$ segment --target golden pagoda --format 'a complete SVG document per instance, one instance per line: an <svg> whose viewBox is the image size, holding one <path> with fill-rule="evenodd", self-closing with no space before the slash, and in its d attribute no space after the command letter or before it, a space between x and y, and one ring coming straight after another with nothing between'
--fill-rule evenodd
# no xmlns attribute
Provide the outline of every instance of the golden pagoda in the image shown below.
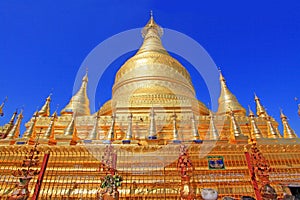
<svg viewBox="0 0 300 200"><path fill-rule="evenodd" d="M108 101L94 114L90 113L89 100L87 95L88 73L84 75L80 88L61 111L59 115L56 111L51 114L51 94L46 100L41 109L33 114L32 118L25 124L26 132L20 135L20 126L23 115L15 113L10 121L1 127L0 152L0 199L125 199L171 199L210 199L274 199L293 198L300 189L300 141L295 132L290 126L286 117L281 110L281 117L284 129L282 135L278 130L278 122L267 113L256 94L254 98L256 105L256 116L249 107L249 115L228 86L222 73L220 71L220 83L221 87L218 110L214 113L196 98L195 91L189 73L183 65L169 54L162 44L161 37L164 31L155 21L152 13L150 19L142 31L143 42L137 53L126 61L117 72L112 90L112 98ZM26 184L26 194L13 192L22 190L18 178L12 174L22 168L22 161L32 149L40 153L34 158L40 162L33 165L27 164L31 170L39 170L39 176L31 176L31 181Z"/></svg>

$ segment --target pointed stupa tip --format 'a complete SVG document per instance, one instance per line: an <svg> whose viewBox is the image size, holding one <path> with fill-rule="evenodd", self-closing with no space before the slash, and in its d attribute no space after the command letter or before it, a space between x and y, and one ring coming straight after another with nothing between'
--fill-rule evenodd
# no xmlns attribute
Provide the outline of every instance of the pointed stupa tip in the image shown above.
<svg viewBox="0 0 300 200"><path fill-rule="evenodd" d="M68 125L67 126L64 131L64 135L69 136L73 135L73 132L74 134L76 128L75 125L75 114L73 114L72 118Z"/></svg>
<svg viewBox="0 0 300 200"><path fill-rule="evenodd" d="M268 117L268 113L266 111L264 107L261 103L260 100L256 94L255 92L254 95L254 99L256 103L256 113L258 117Z"/></svg>
<svg viewBox="0 0 300 200"><path fill-rule="evenodd" d="M20 128L21 122L23 118L23 110L21 110L21 111L17 117L17 121L16 123L10 131L6 138L4 138L10 140L13 139L18 138L20 134Z"/></svg>
<svg viewBox="0 0 300 200"><path fill-rule="evenodd" d="M106 139L112 141L115 139L115 120L116 116L114 112L111 117L112 118L110 128L107 134Z"/></svg>
<svg viewBox="0 0 300 200"><path fill-rule="evenodd" d="M31 137L35 131L35 126L38 115L38 111L35 111L31 120L31 124L29 125L28 130L27 128L23 135L23 138L31 138Z"/></svg>
<svg viewBox="0 0 300 200"><path fill-rule="evenodd" d="M248 105L249 113L249 117L255 117L255 115L250 106L251 105Z"/></svg>
<svg viewBox="0 0 300 200"><path fill-rule="evenodd" d="M260 100L258 97L254 91L254 100Z"/></svg>
<svg viewBox="0 0 300 200"><path fill-rule="evenodd" d="M15 121L15 119L17 115L17 108L16 110L13 114L9 122L10 125L13 125Z"/></svg>
<svg viewBox="0 0 300 200"><path fill-rule="evenodd" d="M128 117L128 123L125 139L127 140L131 140L133 136L132 135L132 122L133 116L131 112Z"/></svg>
<svg viewBox="0 0 300 200"><path fill-rule="evenodd" d="M234 94L229 90L226 84L225 78L224 77L220 70L220 80L221 90L220 95L218 101L219 105L218 110L218 114L222 114L223 115L227 113L230 113L229 107L236 113L240 115L245 116L246 114L246 110L241 105L238 101Z"/></svg>
<svg viewBox="0 0 300 200"><path fill-rule="evenodd" d="M38 112L39 116L47 117L50 116L50 109L51 95L52 95L51 92L47 98L46 97L46 101L45 103L42 107Z"/></svg>
<svg viewBox="0 0 300 200"><path fill-rule="evenodd" d="M80 88L77 92L71 99L65 108L61 110L61 115L72 115L75 111L77 115L78 116L88 116L90 115L89 100L87 95L87 91L88 75L86 70L86 73L83 78L82 81L81 87Z"/></svg>
<svg viewBox="0 0 300 200"><path fill-rule="evenodd" d="M88 68L86 68L86 72L82 79L83 82L88 82Z"/></svg>
<svg viewBox="0 0 300 200"><path fill-rule="evenodd" d="M219 80L225 82L227 81L225 79L220 68L218 69L219 71Z"/></svg>
<svg viewBox="0 0 300 200"><path fill-rule="evenodd" d="M147 34L150 29L156 30L158 32L156 32L160 38L163 34L163 29L155 22L153 14L153 12L151 9L150 14L150 18L146 25L144 27L142 31L142 36L145 37L146 37Z"/></svg>
<svg viewBox="0 0 300 200"><path fill-rule="evenodd" d="M54 124L55 120L57 117L57 113L56 111L52 114L50 123L46 131L43 136L43 138L48 139L52 134L53 136L54 128Z"/></svg>
<svg viewBox="0 0 300 200"><path fill-rule="evenodd" d="M280 109L280 118L283 119L287 119L287 116L284 114L282 109Z"/></svg>
<svg viewBox="0 0 300 200"><path fill-rule="evenodd" d="M290 126L288 122L287 117L283 112L281 108L280 112L281 112L280 116L282 121L283 127L283 134L284 138L297 138L297 136L295 132Z"/></svg>
<svg viewBox="0 0 300 200"><path fill-rule="evenodd" d="M213 112L211 110L210 112L210 123L209 128L207 134L207 138L205 139L214 140L218 140L219 138L219 133L215 125L214 121L214 117L215 117Z"/></svg>

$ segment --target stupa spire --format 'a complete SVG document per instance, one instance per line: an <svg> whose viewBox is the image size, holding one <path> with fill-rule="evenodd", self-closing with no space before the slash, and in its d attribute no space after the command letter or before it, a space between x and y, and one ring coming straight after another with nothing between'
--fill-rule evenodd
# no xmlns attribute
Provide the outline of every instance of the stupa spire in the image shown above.
<svg viewBox="0 0 300 200"><path fill-rule="evenodd" d="M10 125L14 125L15 120L17 115L17 109L13 114L9 122Z"/></svg>
<svg viewBox="0 0 300 200"><path fill-rule="evenodd" d="M266 115L267 124L268 130L268 138L281 138L281 134L280 136L274 127L271 121L271 117L267 114Z"/></svg>
<svg viewBox="0 0 300 200"><path fill-rule="evenodd" d="M42 107L39 112L38 111L39 116L46 117L50 116L50 109L51 95L53 94L50 94L46 99L46 101L44 105Z"/></svg>
<svg viewBox="0 0 300 200"><path fill-rule="evenodd" d="M107 134L107 137L106 137L108 141L112 141L114 140L115 132L115 119L116 117L114 113L111 118L112 118L111 125L109 130Z"/></svg>
<svg viewBox="0 0 300 200"><path fill-rule="evenodd" d="M214 115L210 110L210 125L207 133L207 137L208 135L207 139L212 140L218 140L219 138L219 134L214 122Z"/></svg>
<svg viewBox="0 0 300 200"><path fill-rule="evenodd" d="M253 138L261 138L263 137L261 132L257 125L255 120L255 116L253 112L250 107L249 105L249 115L251 128L250 132L251 136L251 138L255 137Z"/></svg>
<svg viewBox="0 0 300 200"><path fill-rule="evenodd" d="M153 16L153 12L150 12L150 18L148 22L144 27L142 30L142 36L144 39L143 43L139 50L138 49L137 55L145 52L152 51L159 51L157 52L168 54L164 47L162 45L161 39L160 39L163 34L163 30L155 21Z"/></svg>
<svg viewBox="0 0 300 200"><path fill-rule="evenodd" d="M25 132L23 136L23 138L31 138L32 134L34 133L35 129L36 120L38 116L38 111L36 111L33 116L31 122L31 123L28 128Z"/></svg>
<svg viewBox="0 0 300 200"><path fill-rule="evenodd" d="M243 117L246 113L246 110L241 106L237 99L231 92L228 88L226 84L226 81L220 70L220 77L221 91L220 96L218 100L219 105L218 110L218 114L223 114L230 113L231 111L231 110L235 113L239 115L243 115Z"/></svg>
<svg viewBox="0 0 300 200"><path fill-rule="evenodd" d="M87 74L87 71L84 77L83 77L81 86L77 93L73 96L68 104L61 112L62 115L70 115L76 112L76 115L79 116L83 116L90 115L89 100L87 94L88 72Z"/></svg>
<svg viewBox="0 0 300 200"><path fill-rule="evenodd" d="M21 113L24 111L21 111L18 116L17 119L17 120L13 127L10 131L6 138L4 139L14 139L19 137L20 133L20 128L21 122L23 118L23 114Z"/></svg>
<svg viewBox="0 0 300 200"><path fill-rule="evenodd" d="M256 94L254 94L255 98L254 97L256 104L256 112L258 117L267 117L268 115L265 109L262 105L259 98L258 98Z"/></svg>
<svg viewBox="0 0 300 200"><path fill-rule="evenodd" d="M282 121L284 131L283 129L283 137L286 138L297 138L297 136L294 131L290 126L288 122L288 120L286 116L283 112L284 111L280 110L280 117Z"/></svg>
<svg viewBox="0 0 300 200"><path fill-rule="evenodd" d="M98 121L100 117L100 109L99 109L96 115L93 128L92 129L87 138L89 140L93 140L97 139L98 131Z"/></svg>
<svg viewBox="0 0 300 200"><path fill-rule="evenodd" d="M175 112L174 111L172 116L173 122L173 140L176 141L179 139L178 136L177 121L177 116Z"/></svg>
<svg viewBox="0 0 300 200"><path fill-rule="evenodd" d="M73 114L72 117L71 121L69 123L65 129L64 131L64 135L67 136L71 136L75 133L76 129L75 124L75 114Z"/></svg>
<svg viewBox="0 0 300 200"><path fill-rule="evenodd" d="M230 115L231 120L230 131L230 142L235 143L235 142L239 137L244 136L240 127L235 117L235 113L231 110Z"/></svg>
<svg viewBox="0 0 300 200"><path fill-rule="evenodd" d="M155 118L155 114L153 106L151 107L150 116L150 121L149 132L148 139L157 139L156 126Z"/></svg>
<svg viewBox="0 0 300 200"><path fill-rule="evenodd" d="M131 112L128 117L128 125L125 138L126 141L129 140L133 139L132 138L132 120L133 116Z"/></svg>
<svg viewBox="0 0 300 200"><path fill-rule="evenodd" d="M200 139L200 135L199 134L197 125L194 113L193 112L191 120L192 126L193 140L199 140Z"/></svg>
<svg viewBox="0 0 300 200"><path fill-rule="evenodd" d="M7 96L0 106L0 116L4 116L4 114L3 110L6 100L7 102Z"/></svg>
<svg viewBox="0 0 300 200"><path fill-rule="evenodd" d="M54 125L55 121L57 118L57 113L56 111L52 114L50 123L46 131L43 136L43 138L48 139L49 139L50 136L53 135L54 129Z"/></svg>

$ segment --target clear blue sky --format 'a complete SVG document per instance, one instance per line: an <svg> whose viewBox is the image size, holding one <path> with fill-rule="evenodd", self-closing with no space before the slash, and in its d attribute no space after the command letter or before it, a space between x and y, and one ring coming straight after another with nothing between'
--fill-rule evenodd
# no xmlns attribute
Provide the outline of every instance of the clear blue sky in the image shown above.
<svg viewBox="0 0 300 200"><path fill-rule="evenodd" d="M164 27L182 32L199 42L207 51L217 65L221 67L230 89L236 96L244 107L250 106L254 109L253 93L256 92L271 115L279 121L279 107L283 108L290 121L291 126L300 134L300 120L297 114L297 102L293 99L300 96L299 80L300 72L300 1L205 1L172 1L166 0L162 1L80 0L73 1L33 0L1 0L0 8L0 100L9 97L5 110L5 117L0 117L0 124L6 123L15 109L19 107L24 107L24 118L23 122L28 121L37 107L41 107L49 93L53 90L52 103L52 113L59 103L59 111L65 106L71 97L74 81L77 71L84 59L91 50L101 42L113 35L126 30L143 26L149 20L149 11L153 10L157 22ZM107 73L106 88L100 87L100 83L96 101L102 104L111 96L110 92L114 79L114 73L127 56L118 60ZM206 87L196 83L197 97L206 104L208 98ZM197 79L192 82L197 83Z"/></svg>

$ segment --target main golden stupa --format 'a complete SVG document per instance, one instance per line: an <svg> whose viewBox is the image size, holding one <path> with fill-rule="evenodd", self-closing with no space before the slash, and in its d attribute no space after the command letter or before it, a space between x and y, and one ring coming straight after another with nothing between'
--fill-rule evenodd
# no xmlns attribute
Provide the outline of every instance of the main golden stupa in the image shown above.
<svg viewBox="0 0 300 200"><path fill-rule="evenodd" d="M284 129L282 135L278 129L278 122L268 115L259 99L255 94L256 114L249 108L248 114L227 86L224 76L220 73L221 92L219 98L219 107L216 113L211 111L200 101L196 98L195 91L189 74L185 67L168 53L161 43L162 28L151 18L142 31L143 43L135 55L127 60L117 72L112 90L112 98L108 101L95 113L91 114L87 93L88 73L83 77L81 87L59 114L50 112L51 95L47 98L45 103L40 110L34 113L30 121L26 123L26 130L20 138L20 127L23 115L15 112L9 122L0 128L0 199L142 199L252 199L291 199L300 195L300 141L293 129L289 126L287 118L281 110L281 117Z"/></svg>

